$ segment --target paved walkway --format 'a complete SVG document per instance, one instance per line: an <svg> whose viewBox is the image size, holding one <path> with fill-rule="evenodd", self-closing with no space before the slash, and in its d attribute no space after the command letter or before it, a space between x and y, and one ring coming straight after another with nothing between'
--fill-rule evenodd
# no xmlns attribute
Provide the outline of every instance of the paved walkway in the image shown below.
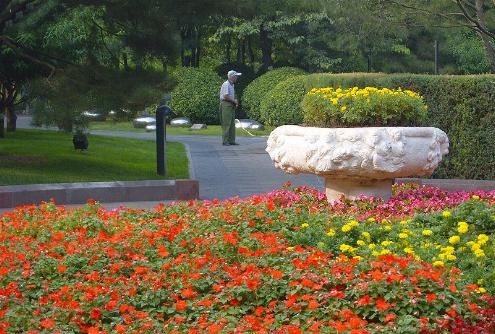
<svg viewBox="0 0 495 334"><path fill-rule="evenodd" d="M238 146L222 146L220 137L210 136L190 135L192 136L167 136L167 141L174 141L183 143L187 146L190 156L191 178L199 180L200 192L200 199L224 199L237 196L242 198L255 194L262 194L281 187L285 183L289 181L296 185L307 185L324 190L324 179L311 175L289 175L275 168L268 154L265 150L267 137L237 137ZM123 132L119 131L91 130L91 134L106 136L122 137L149 140L155 140L155 133ZM30 117L18 117L18 128L30 128Z"/></svg>

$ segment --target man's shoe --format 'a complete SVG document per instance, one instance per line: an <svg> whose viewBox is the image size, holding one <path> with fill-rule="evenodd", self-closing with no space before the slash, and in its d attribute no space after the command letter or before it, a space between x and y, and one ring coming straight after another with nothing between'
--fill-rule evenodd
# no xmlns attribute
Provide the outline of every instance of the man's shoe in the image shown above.
<svg viewBox="0 0 495 334"><path fill-rule="evenodd" d="M230 143L230 145L240 145L237 143Z"/></svg>

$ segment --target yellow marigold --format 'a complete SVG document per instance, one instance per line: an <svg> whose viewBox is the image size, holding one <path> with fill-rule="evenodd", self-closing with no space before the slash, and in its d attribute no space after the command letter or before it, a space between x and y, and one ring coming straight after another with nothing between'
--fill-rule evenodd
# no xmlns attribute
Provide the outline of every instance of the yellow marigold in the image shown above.
<svg viewBox="0 0 495 334"><path fill-rule="evenodd" d="M392 230L392 226L388 225L386 225L385 227L384 225L384 229L387 231L388 231Z"/></svg>
<svg viewBox="0 0 495 334"><path fill-rule="evenodd" d="M364 246L365 245L365 241L361 240L357 240L357 245L362 246Z"/></svg>
<svg viewBox="0 0 495 334"><path fill-rule="evenodd" d="M433 232L432 231L427 229L428 230L423 230L422 233L423 235L428 236L432 235Z"/></svg>
<svg viewBox="0 0 495 334"><path fill-rule="evenodd" d="M330 230L326 233L327 235L327 236L331 237L335 235L336 233L337 232L333 229L328 229Z"/></svg>
<svg viewBox="0 0 495 334"><path fill-rule="evenodd" d="M461 234L463 234L467 232L469 228L469 225L465 222L459 222L458 225L457 231Z"/></svg>
<svg viewBox="0 0 495 334"><path fill-rule="evenodd" d="M442 214L443 217L447 218L451 216L451 212L449 211L443 211Z"/></svg>
<svg viewBox="0 0 495 334"><path fill-rule="evenodd" d="M301 228L306 228L310 226L308 223L303 223L302 225L301 223Z"/></svg>
<svg viewBox="0 0 495 334"><path fill-rule="evenodd" d="M342 231L342 232L346 233L352 230L352 226L350 224L346 224L344 225L343 225L341 229Z"/></svg>
<svg viewBox="0 0 495 334"><path fill-rule="evenodd" d="M442 267L444 266L444 262L442 261L435 261L433 264L433 266L438 267Z"/></svg>
<svg viewBox="0 0 495 334"><path fill-rule="evenodd" d="M341 250L339 251L345 252L349 250L351 249L349 248L353 248L349 245L345 244L341 244L339 248Z"/></svg>
<svg viewBox="0 0 495 334"><path fill-rule="evenodd" d="M381 242L381 245L385 247L387 247L393 244L393 242L388 240L385 240Z"/></svg>
<svg viewBox="0 0 495 334"><path fill-rule="evenodd" d="M406 233L400 233L399 236L400 239L404 239L408 238L408 234Z"/></svg>
<svg viewBox="0 0 495 334"><path fill-rule="evenodd" d="M356 227L359 226L359 222L355 220L351 220L349 223L352 227Z"/></svg>
<svg viewBox="0 0 495 334"><path fill-rule="evenodd" d="M479 200L481 198L477 195L472 195L472 199L477 200Z"/></svg>
<svg viewBox="0 0 495 334"><path fill-rule="evenodd" d="M377 246L373 243L372 243L368 245L369 250L370 249L373 249Z"/></svg>
<svg viewBox="0 0 495 334"><path fill-rule="evenodd" d="M370 233L365 231L366 232L362 232L361 235L369 242L371 239Z"/></svg>
<svg viewBox="0 0 495 334"><path fill-rule="evenodd" d="M486 289L482 287L479 287L476 291L479 293L485 293L486 291Z"/></svg>
<svg viewBox="0 0 495 334"><path fill-rule="evenodd" d="M404 252L408 254L414 254L414 250L412 248L408 247L406 247L405 249L404 247Z"/></svg>
<svg viewBox="0 0 495 334"><path fill-rule="evenodd" d="M478 249L474 251L475 256L478 257L484 257L485 255L484 251L482 249Z"/></svg>
<svg viewBox="0 0 495 334"><path fill-rule="evenodd" d="M377 219L371 217L366 220L369 222L375 222L376 220Z"/></svg>
<svg viewBox="0 0 495 334"><path fill-rule="evenodd" d="M454 245L455 244L459 243L460 241L460 237L457 235L453 235L455 236L451 236L449 239L449 243Z"/></svg>
<svg viewBox="0 0 495 334"><path fill-rule="evenodd" d="M288 249L286 250L290 251L293 251L295 247L291 246L286 248Z"/></svg>
<svg viewBox="0 0 495 334"><path fill-rule="evenodd" d="M387 249L383 249L380 253L380 255L384 255L391 254L391 251Z"/></svg>
<svg viewBox="0 0 495 334"><path fill-rule="evenodd" d="M489 240L489 236L485 234L479 234L477 240L478 238L478 243L481 245L485 245L488 240Z"/></svg>

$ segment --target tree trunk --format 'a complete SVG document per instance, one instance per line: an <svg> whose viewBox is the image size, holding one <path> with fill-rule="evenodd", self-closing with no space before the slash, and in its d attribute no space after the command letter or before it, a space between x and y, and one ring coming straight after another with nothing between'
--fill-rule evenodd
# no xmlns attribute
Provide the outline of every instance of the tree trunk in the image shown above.
<svg viewBox="0 0 495 334"><path fill-rule="evenodd" d="M199 67L200 61L200 56L201 40L201 36L200 27L195 27L195 36L194 55L194 62L193 66L195 67Z"/></svg>
<svg viewBox="0 0 495 334"><path fill-rule="evenodd" d="M237 59L237 63L240 64L245 64L245 52L246 54L245 40L243 39L238 39Z"/></svg>
<svg viewBox="0 0 495 334"><path fill-rule="evenodd" d="M4 117L5 113L3 105L1 101L0 102L0 138L4 138L5 137L5 133Z"/></svg>
<svg viewBox="0 0 495 334"><path fill-rule="evenodd" d="M230 35L229 34L226 44L226 59L227 63L230 63L231 61L231 56L232 40Z"/></svg>
<svg viewBox="0 0 495 334"><path fill-rule="evenodd" d="M483 43L488 59L489 59L492 72L495 73L495 42L492 38L481 31L477 31ZM476 0L475 4L476 12L476 18L478 22L479 26L486 30L487 30L486 24L484 18L483 4L483 0Z"/></svg>
<svg viewBox="0 0 495 334"><path fill-rule="evenodd" d="M16 124L17 116L13 104L5 107L7 119L7 131L10 132L15 132L16 130Z"/></svg>
<svg viewBox="0 0 495 334"><path fill-rule="evenodd" d="M262 68L269 69L273 68L272 51L272 41L268 34L268 32L263 25L262 25L260 29L260 45L262 53Z"/></svg>
<svg viewBox="0 0 495 334"><path fill-rule="evenodd" d="M248 38L247 44L249 59L250 64L253 69L254 69L255 63L255 55L252 46L252 39L250 38Z"/></svg>

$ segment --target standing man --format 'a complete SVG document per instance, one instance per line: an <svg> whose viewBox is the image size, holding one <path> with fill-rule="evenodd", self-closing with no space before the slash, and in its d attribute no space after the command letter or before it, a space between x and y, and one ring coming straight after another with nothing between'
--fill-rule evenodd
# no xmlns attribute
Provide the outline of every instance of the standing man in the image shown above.
<svg viewBox="0 0 495 334"><path fill-rule="evenodd" d="M235 141L235 110L239 105L239 101L235 98L235 94L234 85L238 78L243 73L239 73L233 70L232 70L227 73L228 80L223 83L220 90L220 120L222 128L222 137L223 145L229 146L230 145L238 145Z"/></svg>

